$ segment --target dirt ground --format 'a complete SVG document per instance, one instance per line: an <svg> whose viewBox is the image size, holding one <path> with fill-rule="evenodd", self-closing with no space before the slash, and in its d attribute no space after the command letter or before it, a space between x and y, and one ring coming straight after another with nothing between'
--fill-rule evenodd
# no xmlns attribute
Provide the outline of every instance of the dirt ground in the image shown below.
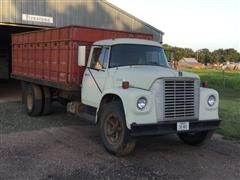
<svg viewBox="0 0 240 180"><path fill-rule="evenodd" d="M129 156L122 158L113 156L106 152L101 142L97 126L92 125L85 121L74 116L67 115L62 106L55 105L53 114L49 116L34 118L28 117L25 113L20 102L5 102L0 104L0 179L29 179L33 180L38 179L44 180L93 179L176 179L207 179L212 180L227 179L231 180L240 179L240 142L224 140L220 135L215 134L210 144L200 147L194 147L183 144L175 135L168 136L145 138L139 139L135 151Z"/></svg>

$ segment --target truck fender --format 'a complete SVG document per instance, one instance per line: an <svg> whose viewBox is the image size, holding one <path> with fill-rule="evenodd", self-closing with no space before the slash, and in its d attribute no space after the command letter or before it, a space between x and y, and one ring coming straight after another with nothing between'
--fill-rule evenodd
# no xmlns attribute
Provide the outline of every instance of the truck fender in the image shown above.
<svg viewBox="0 0 240 180"><path fill-rule="evenodd" d="M121 95L113 93L107 93L103 95L101 99L100 103L97 109L96 118L95 123L97 124L99 122L101 111L104 104L114 101L118 101L121 102L121 103L123 107L124 114L125 114L125 110Z"/></svg>
<svg viewBox="0 0 240 180"><path fill-rule="evenodd" d="M126 120L126 124L129 130L130 128L131 130L131 124L135 122L136 119L138 119L138 123L144 123L146 119L150 119L147 121L151 122L155 122L155 112L154 99L152 93L149 91L133 88L126 89L122 89L118 88L120 89L110 89L104 93L104 94L101 99L100 103L97 109L96 117L95 122L98 123L101 112L101 108L104 103L110 102L116 100L120 101L122 105ZM147 108L143 111L140 111L137 109L135 101L142 96L146 97L149 100Z"/></svg>

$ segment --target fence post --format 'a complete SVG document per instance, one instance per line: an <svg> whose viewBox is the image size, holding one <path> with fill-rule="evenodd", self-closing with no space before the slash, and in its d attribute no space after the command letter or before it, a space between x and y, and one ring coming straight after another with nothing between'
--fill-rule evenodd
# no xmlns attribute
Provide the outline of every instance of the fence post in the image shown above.
<svg viewBox="0 0 240 180"><path fill-rule="evenodd" d="M222 73L222 77L223 79L222 81L223 85L222 83L224 90L225 88L225 70L223 68Z"/></svg>

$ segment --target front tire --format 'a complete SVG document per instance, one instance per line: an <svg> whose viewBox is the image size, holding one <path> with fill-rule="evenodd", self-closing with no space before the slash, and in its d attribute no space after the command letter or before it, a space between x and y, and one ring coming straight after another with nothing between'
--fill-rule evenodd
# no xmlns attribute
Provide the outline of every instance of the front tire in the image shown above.
<svg viewBox="0 0 240 180"><path fill-rule="evenodd" d="M134 150L136 142L134 138L130 136L129 130L127 129L124 111L122 105L122 103L115 101L110 103L106 104L102 107L100 118L100 132L102 141L107 151L113 154L118 156L122 156L126 155L130 153Z"/></svg>
<svg viewBox="0 0 240 180"><path fill-rule="evenodd" d="M206 143L209 142L213 134L213 131L202 131L202 132L186 133L179 133L178 136L183 142L189 145L201 145Z"/></svg>

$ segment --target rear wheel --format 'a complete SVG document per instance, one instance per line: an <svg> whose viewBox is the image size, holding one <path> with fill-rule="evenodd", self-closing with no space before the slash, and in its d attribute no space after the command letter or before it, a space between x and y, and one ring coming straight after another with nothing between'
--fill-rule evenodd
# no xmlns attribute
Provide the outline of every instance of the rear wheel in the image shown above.
<svg viewBox="0 0 240 180"><path fill-rule="evenodd" d="M209 141L211 138L213 134L213 131L204 131L200 132L186 133L182 133L178 134L179 138L185 143L191 145L201 145Z"/></svg>
<svg viewBox="0 0 240 180"><path fill-rule="evenodd" d="M43 104L42 113L43 115L47 115L51 113L51 106L52 102L51 95L50 91L48 87L44 87L42 88L43 96Z"/></svg>
<svg viewBox="0 0 240 180"><path fill-rule="evenodd" d="M41 114L43 102L43 95L40 87L36 85L32 84L28 84L26 88L26 92L23 93L24 97L25 108L28 115L33 116L39 116Z"/></svg>
<svg viewBox="0 0 240 180"><path fill-rule="evenodd" d="M22 98L22 104L25 104L25 95L27 88L28 84L26 82L22 81L21 80L21 84Z"/></svg>
<svg viewBox="0 0 240 180"><path fill-rule="evenodd" d="M100 128L101 138L106 149L106 150L115 155L122 156L126 155L133 151L135 147L135 142L136 142L134 138L130 136L129 131L126 126L125 116L124 113L122 105L120 102L113 102L106 104L102 109L102 113L100 117Z"/></svg>

